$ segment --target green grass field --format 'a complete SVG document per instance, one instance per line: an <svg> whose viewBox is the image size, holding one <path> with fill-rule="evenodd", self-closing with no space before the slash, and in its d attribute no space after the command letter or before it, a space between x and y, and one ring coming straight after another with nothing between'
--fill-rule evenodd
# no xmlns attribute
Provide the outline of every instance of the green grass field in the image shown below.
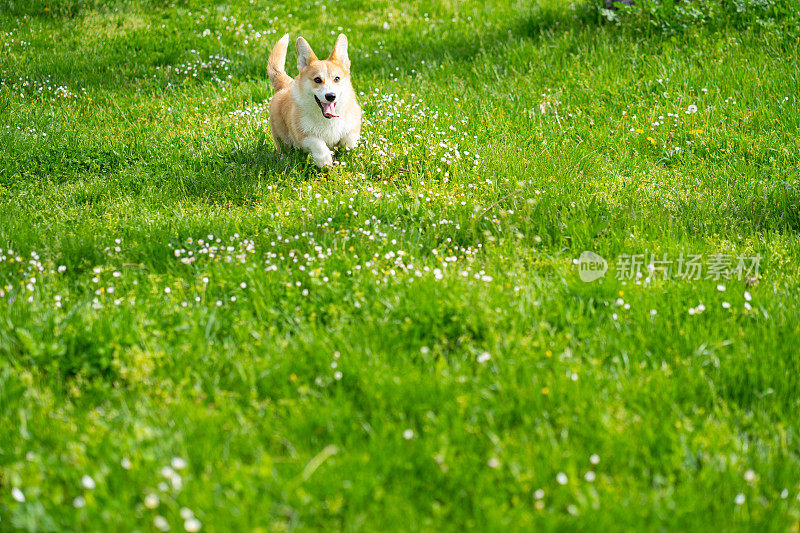
<svg viewBox="0 0 800 533"><path fill-rule="evenodd" d="M800 8L794 0L709 0L603 12L595 1L299 2L167 0L0 0L0 531L394 531L705 530L797 531L800 514ZM362 144L327 171L318 171L305 153L277 156L268 135L266 55L282 33L305 36L319 55L327 55L339 31L349 35L354 84L365 112ZM580 255L598 253L609 265L604 278L583 282Z"/></svg>

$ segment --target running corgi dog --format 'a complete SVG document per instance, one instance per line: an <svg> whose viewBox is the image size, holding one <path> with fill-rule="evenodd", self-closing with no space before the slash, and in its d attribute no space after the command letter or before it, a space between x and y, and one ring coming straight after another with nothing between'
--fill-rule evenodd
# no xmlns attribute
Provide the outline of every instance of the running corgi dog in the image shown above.
<svg viewBox="0 0 800 533"><path fill-rule="evenodd" d="M319 60L305 39L301 36L296 40L298 75L294 80L285 73L285 63L289 37L287 33L277 43L271 52L268 62L269 78L276 91L269 104L269 115L272 138L278 152L284 147L295 147L310 153L316 165L320 168L334 164L332 148L339 145L351 150L357 145L360 134L362 112L351 84L347 36L340 34L328 59Z"/></svg>

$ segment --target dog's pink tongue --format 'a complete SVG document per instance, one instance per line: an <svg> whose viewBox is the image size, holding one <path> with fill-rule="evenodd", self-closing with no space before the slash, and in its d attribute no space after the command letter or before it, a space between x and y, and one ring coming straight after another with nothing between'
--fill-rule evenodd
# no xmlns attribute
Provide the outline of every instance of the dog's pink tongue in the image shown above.
<svg viewBox="0 0 800 533"><path fill-rule="evenodd" d="M326 101L321 103L322 110L323 114L327 117L339 117L334 113L335 102L328 102Z"/></svg>

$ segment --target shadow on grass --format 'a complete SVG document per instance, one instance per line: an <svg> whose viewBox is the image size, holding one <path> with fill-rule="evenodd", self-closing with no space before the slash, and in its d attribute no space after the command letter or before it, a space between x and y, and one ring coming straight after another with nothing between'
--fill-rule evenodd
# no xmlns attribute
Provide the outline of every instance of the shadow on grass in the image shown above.
<svg viewBox="0 0 800 533"><path fill-rule="evenodd" d="M46 19L62 19L78 17L89 11L112 11L127 3L121 0L0 0L0 13L7 15ZM155 0L145 0L144 5L153 8L164 7L166 2Z"/></svg>
<svg viewBox="0 0 800 533"><path fill-rule="evenodd" d="M250 144L238 146L227 152L212 154L200 159L189 159L185 161L179 174L166 177L170 181L180 183L182 191L185 195L224 205L252 205L260 198L273 192L271 185L290 180L310 181L325 178L326 172L315 167L304 151L292 149L278 153L270 141L261 137Z"/></svg>

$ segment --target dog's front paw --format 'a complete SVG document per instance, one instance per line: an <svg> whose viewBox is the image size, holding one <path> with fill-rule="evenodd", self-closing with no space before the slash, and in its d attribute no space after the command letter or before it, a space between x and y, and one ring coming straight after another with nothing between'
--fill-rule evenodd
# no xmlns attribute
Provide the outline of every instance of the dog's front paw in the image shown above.
<svg viewBox="0 0 800 533"><path fill-rule="evenodd" d="M359 134L349 134L341 141L341 145L343 145L347 150L351 150L357 147L359 142Z"/></svg>
<svg viewBox="0 0 800 533"><path fill-rule="evenodd" d="M331 166L333 165L333 151L329 151L319 154L314 154L313 159L316 165L320 168Z"/></svg>

